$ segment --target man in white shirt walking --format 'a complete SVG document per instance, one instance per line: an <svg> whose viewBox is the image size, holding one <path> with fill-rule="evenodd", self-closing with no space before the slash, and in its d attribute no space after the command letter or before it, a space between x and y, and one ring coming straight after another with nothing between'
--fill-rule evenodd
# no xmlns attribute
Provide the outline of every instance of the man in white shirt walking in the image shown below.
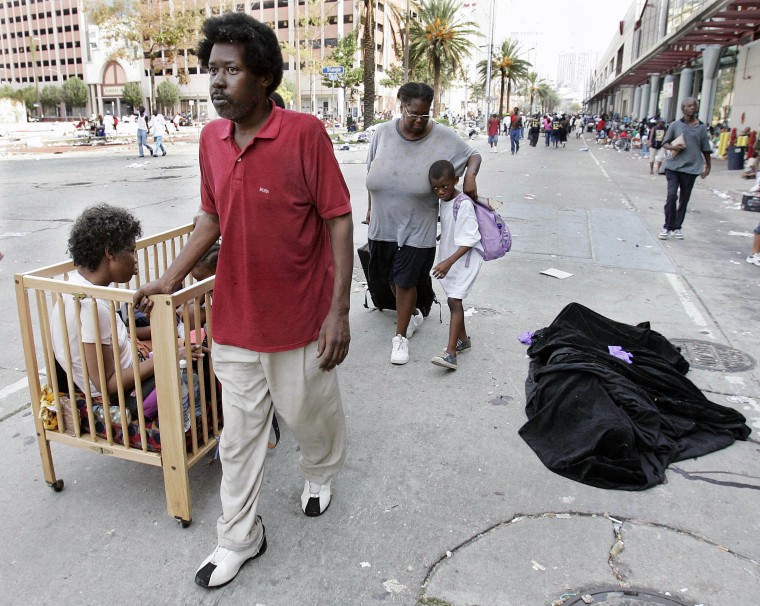
<svg viewBox="0 0 760 606"><path fill-rule="evenodd" d="M166 156L167 153L162 141L165 131L168 135L168 130L166 127L166 121L163 115L155 108L153 111L153 117L150 125L154 135L155 143L155 148L153 154L154 158L158 156L159 148L162 152L162 156Z"/></svg>

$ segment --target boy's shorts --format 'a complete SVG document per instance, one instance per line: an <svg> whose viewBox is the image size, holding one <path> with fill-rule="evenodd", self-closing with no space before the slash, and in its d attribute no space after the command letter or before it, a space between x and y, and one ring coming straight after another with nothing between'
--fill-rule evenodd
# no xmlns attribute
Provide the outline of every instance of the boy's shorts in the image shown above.
<svg viewBox="0 0 760 606"><path fill-rule="evenodd" d="M409 288L416 287L420 280L431 271L435 258L436 248L419 248L408 246L399 247L396 242L376 241L369 239L369 246L370 258L367 277L369 281L383 280L403 288Z"/></svg>
<svg viewBox="0 0 760 606"><path fill-rule="evenodd" d="M492 135L488 137L488 143L491 144L496 144L498 141L498 135Z"/></svg>
<svg viewBox="0 0 760 606"><path fill-rule="evenodd" d="M661 147L657 149L650 147L649 150L649 159L651 163L656 161L662 163L665 158L665 148Z"/></svg>

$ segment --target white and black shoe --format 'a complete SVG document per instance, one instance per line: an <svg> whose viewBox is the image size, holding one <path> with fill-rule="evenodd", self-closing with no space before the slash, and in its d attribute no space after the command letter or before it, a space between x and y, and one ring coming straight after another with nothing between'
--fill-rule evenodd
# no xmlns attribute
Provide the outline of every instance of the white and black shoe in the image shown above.
<svg viewBox="0 0 760 606"><path fill-rule="evenodd" d="M317 517L324 513L328 508L331 501L331 480L324 484L319 484L306 480L304 488L301 497L301 507L307 517Z"/></svg>
<svg viewBox="0 0 760 606"><path fill-rule="evenodd" d="M266 551L267 545L264 527L262 523L262 529L261 542L243 551L233 551L218 545L212 554L205 559L197 571L195 577L195 583L201 587L216 588L224 586L234 579L240 569L247 561L258 558ZM261 517L257 516L258 523L261 524Z"/></svg>

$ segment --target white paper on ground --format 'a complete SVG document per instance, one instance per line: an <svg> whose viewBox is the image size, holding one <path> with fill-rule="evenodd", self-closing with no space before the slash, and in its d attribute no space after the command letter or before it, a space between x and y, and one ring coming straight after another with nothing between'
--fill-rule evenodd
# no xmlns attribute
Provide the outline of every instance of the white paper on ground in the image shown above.
<svg viewBox="0 0 760 606"><path fill-rule="evenodd" d="M550 268L539 273L560 279L564 279L573 275L573 274L554 268Z"/></svg>

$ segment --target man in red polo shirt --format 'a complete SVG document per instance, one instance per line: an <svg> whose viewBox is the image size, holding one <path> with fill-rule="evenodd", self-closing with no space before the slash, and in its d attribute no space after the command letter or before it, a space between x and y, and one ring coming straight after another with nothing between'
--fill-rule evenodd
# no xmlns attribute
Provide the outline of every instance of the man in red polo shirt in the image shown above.
<svg viewBox="0 0 760 606"><path fill-rule="evenodd" d="M231 581L245 562L262 554L266 548L265 528L256 512L273 412L286 422L300 444L300 464L305 481L300 503L306 516L321 516L331 501L331 479L343 465L345 449L345 423L336 373L331 371L347 356L350 337L348 316L353 257L351 209L348 192L324 126L314 117L277 108L268 98L282 80L283 60L276 36L270 28L242 13L229 13L206 20L198 50L199 61L209 71L211 100L222 119L209 123L200 134L201 212L189 242L161 278L135 293L137 306L148 307L147 295L172 292L216 239L222 235L214 292L212 352L216 374L221 382L225 426L220 440L222 514L217 522L218 545L197 570L195 582L203 587L219 587Z"/></svg>

